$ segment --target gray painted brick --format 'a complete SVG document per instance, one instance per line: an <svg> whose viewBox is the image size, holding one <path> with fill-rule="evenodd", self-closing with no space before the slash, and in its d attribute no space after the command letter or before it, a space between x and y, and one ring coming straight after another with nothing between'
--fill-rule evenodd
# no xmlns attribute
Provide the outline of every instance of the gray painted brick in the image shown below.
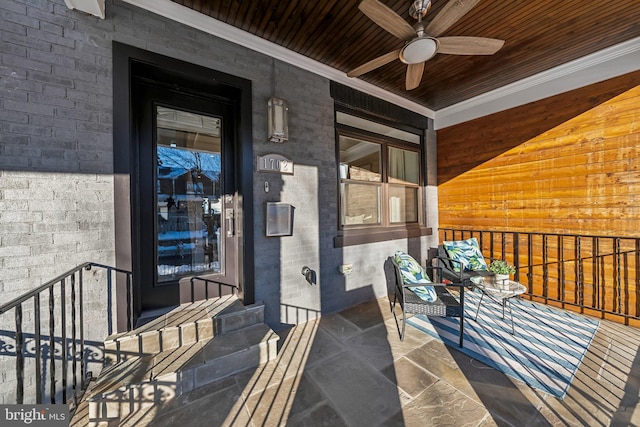
<svg viewBox="0 0 640 427"><path fill-rule="evenodd" d="M28 35L24 35L2 32L1 36L3 41L5 42L45 51L51 51L52 44L45 40L41 40L33 38L28 37Z"/></svg>
<svg viewBox="0 0 640 427"><path fill-rule="evenodd" d="M8 99L4 101L4 108L10 110L26 112L31 113L49 115L53 115L54 111L53 107L49 105L36 104L27 102L16 101L14 100Z"/></svg>
<svg viewBox="0 0 640 427"><path fill-rule="evenodd" d="M26 27L24 25L12 22L4 21L2 23L2 31L4 31L14 33L20 35L26 35L27 33Z"/></svg>
<svg viewBox="0 0 640 427"><path fill-rule="evenodd" d="M32 157L40 157L41 153L40 149L22 146L11 145L13 146L6 146L3 150L3 154L7 156Z"/></svg>
<svg viewBox="0 0 640 427"><path fill-rule="evenodd" d="M0 212L0 221L5 222L35 222L42 221L42 212L31 212L13 211L8 212Z"/></svg>
<svg viewBox="0 0 640 427"><path fill-rule="evenodd" d="M32 28L28 27L27 30L27 36L31 39L47 41L53 45L59 45L69 47L75 47L75 40L65 38L62 36L57 36L50 33Z"/></svg>
<svg viewBox="0 0 640 427"><path fill-rule="evenodd" d="M0 94L1 98L5 100L22 101L27 101L28 99L28 94L29 93L18 90L12 89L8 89L2 88L4 89L0 89Z"/></svg>
<svg viewBox="0 0 640 427"><path fill-rule="evenodd" d="M49 23L51 22L40 21L40 29L46 32L60 36L64 35L63 34L63 27L60 25Z"/></svg>
<svg viewBox="0 0 640 427"><path fill-rule="evenodd" d="M34 60L41 61L45 61L49 63L63 66L69 68L73 68L75 65L75 59L67 57L55 54L55 53L36 50L31 50L29 53L29 57Z"/></svg>
<svg viewBox="0 0 640 427"><path fill-rule="evenodd" d="M27 71L25 70L21 70L14 67L7 66L3 66L1 67L0 68L0 75L9 77L13 80L20 79L26 79L27 75Z"/></svg>
<svg viewBox="0 0 640 427"><path fill-rule="evenodd" d="M53 5L50 1L44 0L17 0L27 5L31 8L36 8L51 12L54 10Z"/></svg>
<svg viewBox="0 0 640 427"><path fill-rule="evenodd" d="M0 223L0 233L25 233L30 232L32 228L29 224L19 223Z"/></svg>
<svg viewBox="0 0 640 427"><path fill-rule="evenodd" d="M16 13L6 10L0 11L0 20L11 22L36 29L40 27L40 21L37 19L29 17L24 14Z"/></svg>
<svg viewBox="0 0 640 427"><path fill-rule="evenodd" d="M55 113L57 117L68 119L73 119L77 120L86 121L94 120L94 113L85 110L81 110L75 109L70 107L68 108L56 108ZM75 102L72 103L75 105Z"/></svg>
<svg viewBox="0 0 640 427"><path fill-rule="evenodd" d="M66 139L73 140L77 137L77 133L75 130L67 129L61 129L56 128L54 131L53 136L60 139ZM77 146L77 144L74 140L74 144L76 144ZM73 147L76 148L78 147Z"/></svg>
<svg viewBox="0 0 640 427"><path fill-rule="evenodd" d="M0 167L4 168L8 170L28 168L30 164L29 163L29 158L23 157L17 157L6 155L0 157Z"/></svg>
<svg viewBox="0 0 640 427"><path fill-rule="evenodd" d="M4 261L2 264L3 268L2 277L4 281L12 280L17 279L21 279L29 276L29 269L25 266L21 266L15 267L4 265ZM8 295L4 295L9 301Z"/></svg>
<svg viewBox="0 0 640 427"><path fill-rule="evenodd" d="M26 15L27 13L27 7L23 4L16 2L5 1L5 2L0 3L0 10L4 10L16 13L17 14L21 14Z"/></svg>
<svg viewBox="0 0 640 427"><path fill-rule="evenodd" d="M77 85L82 84L86 86L85 82L92 82L92 83L96 81L96 77L94 73L82 71L81 70L68 68L60 65L53 65L53 74L67 77L75 81L75 88L77 89L84 90Z"/></svg>
<svg viewBox="0 0 640 427"><path fill-rule="evenodd" d="M22 124L6 123L2 123L2 132L32 135L49 136L51 135L51 129L45 128L38 126L33 126Z"/></svg>
<svg viewBox="0 0 640 427"><path fill-rule="evenodd" d="M7 241L0 246L0 257L6 258L7 257L27 257L31 255L31 248L27 245L22 246L16 245L10 245L10 241L8 236L3 236L3 241ZM3 261L3 266L8 268L13 267L18 267L26 264L19 264L12 266ZM7 278L3 272L2 277L6 279ZM19 259L22 261L22 258Z"/></svg>
<svg viewBox="0 0 640 427"><path fill-rule="evenodd" d="M19 46L14 44L8 43L0 43L0 53L8 53L17 56L26 57L27 55L27 49L23 46Z"/></svg>
<svg viewBox="0 0 640 427"><path fill-rule="evenodd" d="M29 120L29 116L27 113L16 111L10 111L6 110L2 113L3 115L2 120L9 122L21 123L26 124ZM4 140L3 137L0 141Z"/></svg>
<svg viewBox="0 0 640 427"><path fill-rule="evenodd" d="M37 159L33 159L29 162L31 167L39 170L55 170L59 172L75 172L81 170L78 162L65 160L53 159L45 159L39 158Z"/></svg>
<svg viewBox="0 0 640 427"><path fill-rule="evenodd" d="M60 98L66 98L66 92L67 92L66 88L59 87L55 86L51 86L45 85L42 89L42 93L49 96Z"/></svg>
<svg viewBox="0 0 640 427"><path fill-rule="evenodd" d="M67 150L75 150L77 147L77 141L68 139L56 138L57 139L47 138L31 137L30 142L34 145L42 147L54 148L58 149Z"/></svg>
<svg viewBox="0 0 640 427"><path fill-rule="evenodd" d="M76 122L72 120L64 120L49 116L40 116L32 114L30 120L31 124L36 125L52 127L54 126L58 128L76 129Z"/></svg>
<svg viewBox="0 0 640 427"><path fill-rule="evenodd" d="M52 65L45 62L25 58L18 56L11 58L10 55L5 55L2 59L13 66L22 68L26 70L32 70L47 73L51 73L52 69Z"/></svg>
<svg viewBox="0 0 640 427"><path fill-rule="evenodd" d="M1 86L10 89L19 91L32 92L43 92L43 86L41 83L28 80L24 79L8 78L9 79L3 79Z"/></svg>
<svg viewBox="0 0 640 427"><path fill-rule="evenodd" d="M56 76L48 74L43 74L35 72L29 72L29 78L33 80L52 85L56 85L70 88L74 88L74 83L72 79L66 77Z"/></svg>

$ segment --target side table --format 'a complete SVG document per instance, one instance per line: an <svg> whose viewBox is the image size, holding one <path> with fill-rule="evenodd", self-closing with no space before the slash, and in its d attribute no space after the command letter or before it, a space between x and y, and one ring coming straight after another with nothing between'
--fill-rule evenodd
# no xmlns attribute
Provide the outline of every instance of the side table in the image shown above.
<svg viewBox="0 0 640 427"><path fill-rule="evenodd" d="M502 306L502 319L504 319L505 311L505 307L508 306L511 320L512 334L515 334L513 318L510 299L526 292L526 287L518 282L510 280L502 280L496 281L495 277L491 276L480 276L471 278L472 283L481 291L481 298L479 302L474 320L477 320L479 309L485 296L495 302Z"/></svg>

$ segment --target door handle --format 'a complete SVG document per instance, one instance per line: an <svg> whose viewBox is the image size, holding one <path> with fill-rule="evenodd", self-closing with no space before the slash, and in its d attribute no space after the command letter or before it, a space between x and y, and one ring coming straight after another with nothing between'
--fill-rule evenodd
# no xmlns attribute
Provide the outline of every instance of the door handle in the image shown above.
<svg viewBox="0 0 640 427"><path fill-rule="evenodd" d="M235 228L234 209L232 208L227 208L225 211L225 216L227 223L227 232L226 230L227 237L233 237L235 233Z"/></svg>

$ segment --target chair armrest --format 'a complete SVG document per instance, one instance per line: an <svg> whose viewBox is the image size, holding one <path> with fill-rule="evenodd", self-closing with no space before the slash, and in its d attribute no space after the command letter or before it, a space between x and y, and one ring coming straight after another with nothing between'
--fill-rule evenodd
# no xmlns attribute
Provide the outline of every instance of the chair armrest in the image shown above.
<svg viewBox="0 0 640 427"><path fill-rule="evenodd" d="M443 277L442 272L443 268L439 266L426 265L425 270L432 270L432 274L428 276L430 277L430 279L434 282L442 282ZM437 273L438 280L437 281L435 277Z"/></svg>
<svg viewBox="0 0 640 427"><path fill-rule="evenodd" d="M448 257L440 256L436 256L436 259L450 261L448 262L459 264L460 268L459 266L460 271L457 272L454 270L447 269L447 270L458 274L460 280L462 280L462 276L463 272L464 271L462 262L453 259Z"/></svg>
<svg viewBox="0 0 640 427"><path fill-rule="evenodd" d="M431 283L415 284L411 284L403 283L402 287L407 288L423 286L445 287L456 287L463 288L468 287L461 283Z"/></svg>

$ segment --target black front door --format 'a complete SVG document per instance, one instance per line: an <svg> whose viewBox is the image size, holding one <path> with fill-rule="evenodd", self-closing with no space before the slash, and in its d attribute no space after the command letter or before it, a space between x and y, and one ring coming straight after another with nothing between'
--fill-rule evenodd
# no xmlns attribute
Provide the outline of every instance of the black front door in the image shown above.
<svg viewBox="0 0 640 427"><path fill-rule="evenodd" d="M141 310L172 306L198 298L191 280L194 276L212 279L218 282L237 285L238 250L236 225L237 193L234 170L236 145L233 101L215 92L215 87L202 91L192 87L145 77L135 78L132 94L136 152L134 158L136 172L132 187L134 213L133 242L138 262L133 265L139 284ZM195 281L196 287L203 286L203 281Z"/></svg>

